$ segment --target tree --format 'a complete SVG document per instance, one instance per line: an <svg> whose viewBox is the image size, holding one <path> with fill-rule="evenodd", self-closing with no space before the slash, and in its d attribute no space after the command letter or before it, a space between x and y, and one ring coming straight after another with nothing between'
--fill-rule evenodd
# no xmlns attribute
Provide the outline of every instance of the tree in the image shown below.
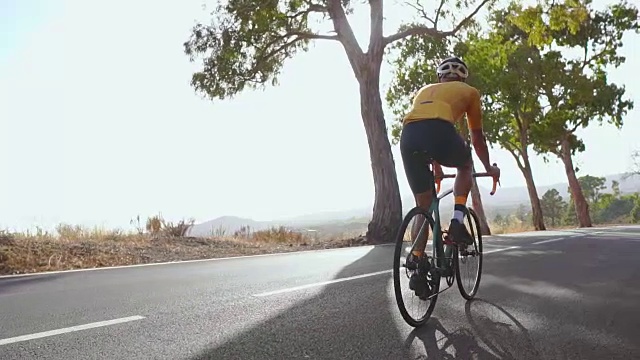
<svg viewBox="0 0 640 360"><path fill-rule="evenodd" d="M612 184L611 187L613 195L613 196L617 198L618 197L621 195L620 187L620 183L618 181L614 180L612 180Z"/></svg>
<svg viewBox="0 0 640 360"><path fill-rule="evenodd" d="M481 35L479 30L469 33L467 38L455 44L453 52L464 59L470 69L470 77L468 83L479 89L483 95L484 132L491 147L496 144L505 149L513 156L525 179L531 204L533 225L536 230L545 230L543 215L529 160L530 134L531 124L536 121L540 113L538 101L540 85L539 77L540 63L527 61L539 57L537 47L529 45L526 33L508 21L511 13L521 11L517 4L513 4L506 8L491 13L488 24L491 32ZM400 44L400 55L394 64L397 68L394 81L387 95L387 102L393 106L398 121L394 125L394 135L399 134L401 120L410 96L424 84L425 79L435 80L432 75L435 64L431 61L433 53L438 53L451 44L427 42L420 39L411 39Z"/></svg>
<svg viewBox="0 0 640 360"><path fill-rule="evenodd" d="M640 175L640 150L634 150L631 155L631 161L632 163L630 172L626 173L623 178L628 179L626 178L632 177L636 175Z"/></svg>
<svg viewBox="0 0 640 360"><path fill-rule="evenodd" d="M484 129L489 142L500 146L512 155L525 180L531 205L533 227L537 230L546 230L543 214L529 159L529 150L532 125L537 121L541 112L539 101L540 75L542 70L539 62L540 50L528 43L528 35L508 20L511 13L521 11L517 5L512 4L508 8L492 13L489 21L492 31L484 36L473 34L464 42L458 44L457 50L474 71L470 83L483 91Z"/></svg>
<svg viewBox="0 0 640 360"><path fill-rule="evenodd" d="M620 128L623 122L623 117L633 106L633 102L623 98L626 89L608 81L605 68L610 65L618 66L626 60L616 52L623 44L621 40L624 33L631 30L639 32L638 9L624 1L610 6L599 12L590 8L590 1L568 0L559 4L552 0L546 0L537 6L528 9L518 16L514 16L512 21L529 34L529 41L544 51L543 59L544 69L550 69L540 74L543 82L542 95L544 102L544 116L533 128L534 147L539 153L556 155L564 164L577 217L580 227L592 227L589 207L577 178L573 160L574 153L584 151L585 145L576 134L577 130L595 122L601 124L605 122ZM581 55L578 59L565 57L561 51L568 49L581 51Z"/></svg>
<svg viewBox="0 0 640 360"><path fill-rule="evenodd" d="M597 177L586 175L578 178L579 185L586 200L591 204L595 204L599 200L601 195L601 191L606 189L605 183L607 178L603 177Z"/></svg>
<svg viewBox="0 0 640 360"><path fill-rule="evenodd" d="M546 191L541 200L542 209L544 213L551 221L551 225L555 227L557 223L558 224L566 205L559 193L556 189L551 189Z"/></svg>
<svg viewBox="0 0 640 360"><path fill-rule="evenodd" d="M636 195L635 199L635 203L630 215L633 222L636 223L640 223L640 195Z"/></svg>
<svg viewBox="0 0 640 360"><path fill-rule="evenodd" d="M592 213L595 221L599 223L622 222L626 222L627 219L633 221L633 210L637 200L637 194L625 195L626 196L617 195L614 193L605 193L600 195L598 201L594 204Z"/></svg>
<svg viewBox="0 0 640 360"><path fill-rule="evenodd" d="M309 42L313 40L337 41L343 47L359 86L361 115L368 141L375 192L373 214L366 236L371 243L387 242L393 239L399 227L402 216L402 209L395 167L384 118L380 89L380 71L386 48L394 42L413 37L428 37L440 39L454 35L470 24L475 14L491 0L482 0L477 4L472 4L471 0L455 1L452 9L448 9L444 0L431 17L423 7L415 6L422 23L404 24L396 33L385 36L383 32L383 0L369 0L370 20L369 46L363 51L346 16L354 10L350 0L229 0L217 6L210 24L200 23L193 27L190 38L184 44L185 52L193 61L197 57L202 59L201 69L193 74L191 82L196 91L205 94L212 100L232 97L246 88L253 89L265 88L267 83L276 84L285 60L294 56L297 51L307 51ZM312 29L310 24L314 16L330 20L333 34L322 34ZM453 16L464 7L476 7L458 22ZM450 30L442 31L439 26L444 18L457 22Z"/></svg>
<svg viewBox="0 0 640 360"><path fill-rule="evenodd" d="M392 126L392 144L398 144L402 127L402 119L411 104L413 95L426 83L437 82L435 70L440 59L450 56L452 43L449 37L439 39L414 37L396 45L394 49L399 50L398 56L390 63L394 66L394 80L386 95L386 100L393 112L395 120ZM481 195L475 178L473 178L470 192L472 204L478 217L482 235L490 235L491 231L485 213ZM455 126L464 138L469 138L469 132L465 123L459 123Z"/></svg>
<svg viewBox="0 0 640 360"><path fill-rule="evenodd" d="M521 222L525 222L527 220L528 214L526 208L527 207L523 204L519 204L517 210L516 208L515 215L514 213L516 219Z"/></svg>

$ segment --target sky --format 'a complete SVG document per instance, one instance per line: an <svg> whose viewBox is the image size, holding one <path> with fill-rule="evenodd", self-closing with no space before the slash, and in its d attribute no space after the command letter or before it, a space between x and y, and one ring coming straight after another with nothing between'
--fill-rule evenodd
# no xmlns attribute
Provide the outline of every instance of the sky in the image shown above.
<svg viewBox="0 0 640 360"><path fill-rule="evenodd" d="M317 212L346 210L372 206L374 190L367 142L360 114L357 82L338 42L316 41L310 50L286 62L278 86L256 91L247 91L231 99L210 101L197 94L189 84L192 72L199 68L183 53L183 44L196 20L207 20L208 14L202 7L203 0L164 1L0 0L0 169L0 228L20 230L37 226L48 228L62 222L92 226L129 227L129 219L161 213L166 219L194 218L198 223L226 214L268 221ZM629 153L640 145L639 105L627 115L623 129L595 126L580 132L588 148L574 159L581 173L599 176L623 172L630 167ZM639 86L640 46L636 35L624 37L626 64L610 71L610 80L626 85L629 96L638 103ZM538 186L567 181L562 164L555 159L546 165L539 156L532 157L532 166ZM502 187L524 186L523 178L510 155L505 150L491 149L491 158L502 168ZM411 17L411 10L394 2L386 2L385 35L393 32L401 21ZM367 45L368 12L357 11L350 20L362 47ZM392 147L403 199L411 194L404 175L398 146ZM383 66L382 89L385 93L391 80L391 66ZM393 120L386 108L388 124Z"/></svg>

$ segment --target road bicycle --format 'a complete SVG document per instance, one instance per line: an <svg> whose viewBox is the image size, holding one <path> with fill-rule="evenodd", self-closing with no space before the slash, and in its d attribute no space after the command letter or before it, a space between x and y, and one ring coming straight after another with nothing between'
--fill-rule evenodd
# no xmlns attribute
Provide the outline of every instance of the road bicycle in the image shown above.
<svg viewBox="0 0 640 360"><path fill-rule="evenodd" d="M467 300L473 299L479 288L482 270L482 237L478 217L476 213L472 207L467 207L464 221L473 240L473 245L456 245L449 237L448 231L443 229L440 222L440 200L453 193L453 187L436 196L433 200L430 208L427 212L416 206L407 213L396 236L394 258L393 279L396 301L401 314L405 321L413 327L419 327L426 323L434 310L438 295L453 286L454 280L457 284L460 294ZM402 287L401 280L406 276L407 282L415 271L419 271L427 283L427 295L420 297L414 296L420 305L425 304L427 309L419 311L417 316L410 315L402 295L404 290L413 295L407 284ZM429 232L432 236L432 250L423 263L429 269L409 269L406 264L407 256L403 256L403 250L407 251L407 255L411 254L417 241L424 233L426 223L430 227ZM463 273L470 275L470 271L465 272L460 269L473 261L477 262L471 288L465 288L462 277ZM438 194L440 190L440 181L445 178L455 178L454 174L446 174L433 180L430 185L434 194ZM410 226L412 219L423 218L416 238L412 240L411 235L416 232ZM427 153L419 152L414 156L422 156L421 160L426 161L429 169L433 174L432 160ZM472 177L490 177L489 173L473 173ZM498 181L494 179L491 195L495 194ZM447 287L441 290L440 285L443 276L446 281ZM407 239L407 231L409 227L409 235Z"/></svg>

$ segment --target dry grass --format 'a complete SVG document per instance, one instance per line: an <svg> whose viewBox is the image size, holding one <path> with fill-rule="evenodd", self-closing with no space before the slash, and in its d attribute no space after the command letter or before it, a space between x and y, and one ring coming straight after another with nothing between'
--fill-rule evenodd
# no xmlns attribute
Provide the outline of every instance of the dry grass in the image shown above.
<svg viewBox="0 0 640 360"><path fill-rule="evenodd" d="M366 244L362 237L352 238L317 239L285 228L275 228L262 231L240 233L233 236L225 236L206 238L183 237L189 221L168 222L156 217L147 222L146 232L139 228L135 231L112 230L63 224L59 225L53 233L38 229L34 232L12 233L0 230L0 274L14 274L136 264L234 256L354 246Z"/></svg>
<svg viewBox="0 0 640 360"><path fill-rule="evenodd" d="M533 231L534 229L531 223L518 221L514 221L504 224L500 224L490 223L489 225L492 234L496 235L501 234L518 233L522 232Z"/></svg>
<svg viewBox="0 0 640 360"><path fill-rule="evenodd" d="M125 231L116 229L90 228L75 225L61 224L54 231L50 232L39 229L32 232L10 232L0 230L0 274L13 274L137 264L235 256L366 245L366 240L360 235L366 231L366 226L354 225L342 234L324 231L300 232L283 227L254 231L248 228L243 228L231 235L220 232L208 238L197 238L184 236L189 225L193 224L192 220L174 222L166 221L160 216L149 217L143 227L139 218L132 220L135 231ZM511 218L508 222L490 225L493 234L503 234L532 231L533 227L528 223ZM569 226L556 228L572 228Z"/></svg>

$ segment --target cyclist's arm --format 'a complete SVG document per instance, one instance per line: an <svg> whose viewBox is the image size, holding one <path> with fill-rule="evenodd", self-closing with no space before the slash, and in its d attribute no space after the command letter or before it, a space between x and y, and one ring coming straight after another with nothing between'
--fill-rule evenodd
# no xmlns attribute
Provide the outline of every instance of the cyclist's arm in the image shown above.
<svg viewBox="0 0 640 360"><path fill-rule="evenodd" d="M474 88L473 90L467 111L467 120L473 146L478 157L487 171L490 167L491 163L490 162L488 149L482 126L482 114L480 93Z"/></svg>
<svg viewBox="0 0 640 360"><path fill-rule="evenodd" d="M438 163L436 161L432 161L434 175L437 177L440 176L444 175L443 174L442 166Z"/></svg>

